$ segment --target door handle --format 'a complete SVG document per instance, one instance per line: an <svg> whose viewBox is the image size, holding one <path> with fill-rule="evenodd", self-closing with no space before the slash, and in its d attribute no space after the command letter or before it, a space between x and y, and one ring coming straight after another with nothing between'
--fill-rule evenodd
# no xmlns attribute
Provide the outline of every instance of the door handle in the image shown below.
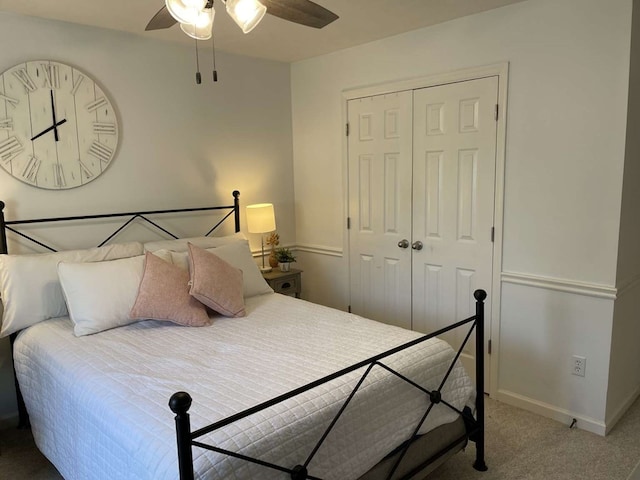
<svg viewBox="0 0 640 480"><path fill-rule="evenodd" d="M412 244L412 249L417 250L422 250L423 246L423 244L421 241L417 241Z"/></svg>
<svg viewBox="0 0 640 480"><path fill-rule="evenodd" d="M409 247L409 241L406 239L404 239L398 242L398 247L405 249Z"/></svg>

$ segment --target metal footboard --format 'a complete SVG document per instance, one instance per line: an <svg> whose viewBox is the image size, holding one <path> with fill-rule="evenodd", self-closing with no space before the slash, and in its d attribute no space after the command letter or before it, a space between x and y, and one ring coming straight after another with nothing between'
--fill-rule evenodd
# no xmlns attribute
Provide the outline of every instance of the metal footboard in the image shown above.
<svg viewBox="0 0 640 480"><path fill-rule="evenodd" d="M468 318L362 361L296 389L197 430L191 431L189 410L193 400L187 392L177 392L170 398L169 405L175 416L180 480L194 480L193 455L192 448L196 447L216 452L289 474L292 480L321 480L309 474L308 467L317 452L373 368L377 366L386 370L424 393L429 400L429 404L409 439L402 445L400 454L388 474L387 480L392 480L412 442L419 436L418 432L428 417L435 405L441 404L453 410L463 417L467 431L465 436L446 446L429 461L435 460L465 439L473 441L476 446L476 458L473 466L478 471L487 471L484 455L485 426L484 419L484 301L488 294L483 290L477 290L473 293L476 300L476 314ZM366 367L365 371L307 458L293 467L279 465L200 442L198 438L312 389L354 371ZM466 325L471 326L437 389L429 391L382 362L389 356ZM449 403L443 398L441 392L455 365L475 329L476 345L475 367L476 381L476 416L467 408L460 410ZM409 478L414 472L401 478Z"/></svg>

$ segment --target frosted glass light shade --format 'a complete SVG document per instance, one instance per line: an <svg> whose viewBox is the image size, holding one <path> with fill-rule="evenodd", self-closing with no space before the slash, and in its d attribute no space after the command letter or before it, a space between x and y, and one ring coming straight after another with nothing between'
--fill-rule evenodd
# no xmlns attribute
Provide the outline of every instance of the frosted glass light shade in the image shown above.
<svg viewBox="0 0 640 480"><path fill-rule="evenodd" d="M180 27L184 33L193 38L199 40L207 40L211 38L214 19L215 17L215 12L213 8L205 9L199 12L197 19L194 23L181 23Z"/></svg>
<svg viewBox="0 0 640 480"><path fill-rule="evenodd" d="M269 203L258 204L250 205L246 207L246 212L247 228L249 233L265 233L273 231L276 229L274 209L273 204Z"/></svg>
<svg viewBox="0 0 640 480"><path fill-rule="evenodd" d="M228 13L245 34L250 32L261 20L264 16L266 12L266 7L257 0L226 0L226 9Z"/></svg>
<svg viewBox="0 0 640 480"><path fill-rule="evenodd" d="M201 11L202 12L206 4L206 0L165 0L166 6L170 13L179 23L192 24L196 22Z"/></svg>

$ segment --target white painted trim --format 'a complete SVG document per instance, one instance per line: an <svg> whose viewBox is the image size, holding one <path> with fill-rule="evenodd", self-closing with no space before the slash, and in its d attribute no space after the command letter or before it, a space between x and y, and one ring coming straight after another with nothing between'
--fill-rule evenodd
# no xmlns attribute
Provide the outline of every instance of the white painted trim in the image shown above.
<svg viewBox="0 0 640 480"><path fill-rule="evenodd" d="M309 244L295 244L283 246L295 251L310 253L329 256L338 257L343 257L343 249L336 247L327 246L323 245ZM262 257L261 249L255 249L251 251L253 257ZM265 256L268 256L270 252L265 249Z"/></svg>
<svg viewBox="0 0 640 480"><path fill-rule="evenodd" d="M508 62L504 62L490 65L466 68L449 72L391 82L343 90L343 98L345 105L348 100L360 98L423 88L446 84L454 83L494 76L500 76L505 74L508 68ZM504 86L506 89L506 80Z"/></svg>
<svg viewBox="0 0 640 480"><path fill-rule="evenodd" d="M506 129L509 62L474 67L422 77L343 90L342 97L342 129L348 121L347 110L347 102L353 99L422 88L483 78L494 76L498 76L498 93L499 113L496 136L496 155L494 219L493 274L491 289L491 303L492 307L489 337L492 341L492 353L490 360L489 392L491 396L497 391L499 374L500 303L501 279L499 274L502 270L502 265L505 167L506 161ZM343 133L343 181L344 233L345 257L349 255L349 237L346 225L348 213L348 139Z"/></svg>
<svg viewBox="0 0 640 480"><path fill-rule="evenodd" d="M593 297L614 300L617 298L617 289L612 286L594 284L572 280L512 272L502 272L501 276L502 282L527 286Z"/></svg>
<svg viewBox="0 0 640 480"><path fill-rule="evenodd" d="M343 249L340 248L321 245L305 244L298 244L293 248L297 251L317 254L330 256L337 257L343 257Z"/></svg>
<svg viewBox="0 0 640 480"><path fill-rule="evenodd" d="M576 427L580 429L594 433L601 436L605 436L607 432L605 423L590 417L580 415L570 411L542 402L509 391L498 389L495 399L505 403L537 414L557 421L567 425L567 429L575 418L577 420Z"/></svg>
<svg viewBox="0 0 640 480"><path fill-rule="evenodd" d="M611 418L606 420L606 430L605 434L608 434L614 427L631 406L640 396L640 385L635 390L619 408L616 412Z"/></svg>

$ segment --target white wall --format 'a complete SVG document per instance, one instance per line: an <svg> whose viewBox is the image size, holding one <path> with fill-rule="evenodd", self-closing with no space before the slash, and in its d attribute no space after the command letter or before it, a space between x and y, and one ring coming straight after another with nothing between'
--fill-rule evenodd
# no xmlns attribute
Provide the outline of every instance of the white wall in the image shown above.
<svg viewBox="0 0 640 480"><path fill-rule="evenodd" d="M147 39L143 36L64 23L0 13L0 71L27 60L49 59L68 63L93 76L110 95L119 114L121 142L117 156L102 176L85 186L68 191L47 191L28 186L0 171L0 199L8 203L5 212L7 219L200 206L232 203L231 190L241 190L241 204L269 201L275 204L279 232L285 244L295 240L293 193L290 81L290 65L219 53L217 64L220 82L211 83L211 51L201 50L202 85L196 86L194 79L195 65L193 49ZM0 419L14 413L13 388L6 347L7 340L3 339L0 349ZM254 248L260 248L259 236L250 235ZM205 233L204 229L183 234Z"/></svg>
<svg viewBox="0 0 640 480"><path fill-rule="evenodd" d="M500 331L504 339L495 336L494 343L504 340L499 359L499 397L565 420L574 416L584 420L582 427L602 432L604 423L615 281L625 138L632 0L531 0L297 63L292 66L293 129L297 243L345 251L345 258L307 253L301 267L314 272L330 271L323 281L334 286L330 291L308 292L309 299L347 306L348 276L344 230L344 141L341 94L347 89L507 61L510 62L505 181L503 270L513 280L503 291ZM569 374L571 354L587 356L587 377L577 380ZM528 342L525 356L513 344L517 342ZM563 381L546 382L551 375ZM592 340L593 331L603 335ZM575 400L578 394L588 400ZM572 342L557 342L558 337Z"/></svg>

